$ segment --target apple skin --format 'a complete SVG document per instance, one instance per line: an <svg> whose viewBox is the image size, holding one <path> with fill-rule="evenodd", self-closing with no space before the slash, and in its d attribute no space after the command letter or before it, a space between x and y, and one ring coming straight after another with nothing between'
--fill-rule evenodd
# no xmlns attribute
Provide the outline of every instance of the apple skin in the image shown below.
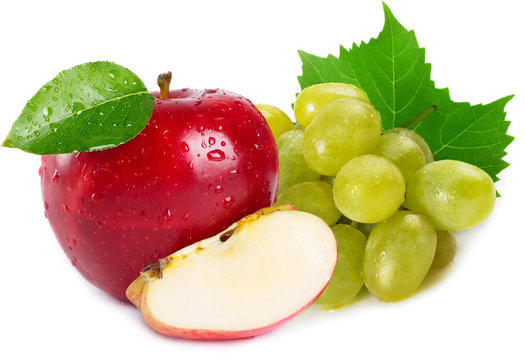
<svg viewBox="0 0 525 360"><path fill-rule="evenodd" d="M237 331L227 331L200 329L189 329L177 328L164 324L156 319L151 313L147 307L142 307L142 315L147 324L156 331L167 336L196 340L232 340L253 338L253 337L264 334L273 330L296 316L311 306L320 295L324 289L324 287L315 298L291 315L274 323L260 328Z"/></svg>
<svg viewBox="0 0 525 360"><path fill-rule="evenodd" d="M244 216L273 203L278 183L278 165L276 145L270 129L261 114L249 100L235 93L223 90L205 90L182 89L169 91L169 99L159 100L159 92L152 94L157 98L151 119L141 133L131 140L114 148L99 151L43 156L40 171L42 193L46 215L61 246L73 265L88 281L117 298L127 301L125 290L145 265L152 263L190 244L218 233Z"/></svg>

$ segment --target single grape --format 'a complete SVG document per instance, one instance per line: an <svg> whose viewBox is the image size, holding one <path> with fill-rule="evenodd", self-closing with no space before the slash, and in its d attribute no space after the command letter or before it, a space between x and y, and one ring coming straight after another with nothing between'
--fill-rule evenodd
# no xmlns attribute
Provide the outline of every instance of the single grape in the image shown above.
<svg viewBox="0 0 525 360"><path fill-rule="evenodd" d="M405 182L401 171L388 159L375 155L362 155L351 160L339 171L333 185L334 198L337 208L349 219L362 223L375 223L386 219L392 215L399 207L403 203L405 191Z"/></svg>
<svg viewBox="0 0 525 360"><path fill-rule="evenodd" d="M337 241L338 253L337 263L334 272L330 281L316 302L322 308L326 310L331 310L339 308L352 302L363 286L363 277L362 273L363 265L363 260L366 243L366 238L360 231L349 225L340 224L331 227Z"/></svg>
<svg viewBox="0 0 525 360"><path fill-rule="evenodd" d="M398 127L399 128L394 128L386 132L385 134L397 133L402 134L408 137L418 144L423 152L425 156L426 163L434 161L433 155L431 150L426 141L418 134L414 131L406 128Z"/></svg>
<svg viewBox="0 0 525 360"><path fill-rule="evenodd" d="M315 116L323 107L336 100L343 98L353 98L368 102L369 100L365 92L359 88L351 84L339 83L323 83L310 86L304 89L298 96L294 105L294 114L297 121L306 128L309 126Z"/></svg>
<svg viewBox="0 0 525 360"><path fill-rule="evenodd" d="M350 225L356 227L358 223L349 219L343 215L342 215L338 221L338 224L343 224Z"/></svg>
<svg viewBox="0 0 525 360"><path fill-rule="evenodd" d="M400 169L406 182L410 180L415 172L426 164L425 155L423 151L419 145L409 137L401 133L386 133L381 136L374 153L390 160Z"/></svg>
<svg viewBox="0 0 525 360"><path fill-rule="evenodd" d="M258 104L254 106L256 106L266 120L275 139L276 139L282 134L294 128L294 124L287 115L283 111L276 107L271 105L263 104Z"/></svg>
<svg viewBox="0 0 525 360"><path fill-rule="evenodd" d="M425 277L432 263L436 247L436 233L430 221L426 216L407 211L399 211L386 221L377 224L368 238L363 263L363 271L364 281L368 290L379 299L386 302L395 302L410 296L415 292Z"/></svg>
<svg viewBox="0 0 525 360"><path fill-rule="evenodd" d="M298 183L278 192L277 196L276 205L288 204L292 205L299 210L311 213L321 218L330 226L335 225L341 215L340 211L335 206L332 194L332 187L326 182L318 180L319 181L306 182Z"/></svg>
<svg viewBox="0 0 525 360"><path fill-rule="evenodd" d="M333 185L334 179L335 181L335 176L331 176L323 175L320 177L320 180L324 181L330 184L331 185Z"/></svg>
<svg viewBox="0 0 525 360"><path fill-rule="evenodd" d="M361 231L367 238L369 237L373 229L375 228L376 224L377 223L356 223L357 225L356 224L357 229Z"/></svg>
<svg viewBox="0 0 525 360"><path fill-rule="evenodd" d="M436 250L435 253L431 268L441 268L447 265L454 259L456 252L457 248L457 244L455 236L451 232L447 231L440 230L436 230L437 238Z"/></svg>
<svg viewBox="0 0 525 360"><path fill-rule="evenodd" d="M315 117L310 125L306 128L303 143L303 151L306 162L313 170L324 175L336 175L340 168L351 159L357 156L373 152L379 140L381 133L381 116L370 103L350 98L344 98L333 102L322 109Z"/></svg>
<svg viewBox="0 0 525 360"><path fill-rule="evenodd" d="M484 221L490 214L495 204L496 195L493 181L488 174L478 167L464 162L453 160L441 160L427 164L416 172L407 187L406 200L404 206L413 211L427 215L438 229L456 231L468 229Z"/></svg>
<svg viewBox="0 0 525 360"><path fill-rule="evenodd" d="M302 145L304 136L304 132L301 130L291 130L279 136L276 141L278 151L279 169L279 180L278 189L281 191L296 183L318 180L322 176L309 168L304 158L302 150Z"/></svg>

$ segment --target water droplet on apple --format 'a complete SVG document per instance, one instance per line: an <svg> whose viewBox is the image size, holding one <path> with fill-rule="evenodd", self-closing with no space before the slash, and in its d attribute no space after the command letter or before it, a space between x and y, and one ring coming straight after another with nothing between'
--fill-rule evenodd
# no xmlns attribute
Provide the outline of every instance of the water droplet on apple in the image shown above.
<svg viewBox="0 0 525 360"><path fill-rule="evenodd" d="M166 220L166 222L171 220L172 218L172 214L171 210L167 208L168 209L165 209L163 213L163 218L165 222Z"/></svg>
<svg viewBox="0 0 525 360"><path fill-rule="evenodd" d="M234 201L234 197L230 196L229 196L225 198L223 202L223 206L225 209L229 209L233 203Z"/></svg>
<svg viewBox="0 0 525 360"><path fill-rule="evenodd" d="M212 146L214 145L216 141L214 137L210 137L208 140L209 145Z"/></svg>
<svg viewBox="0 0 525 360"><path fill-rule="evenodd" d="M91 200L96 204L100 204L104 202L104 195L100 193L96 192L91 195Z"/></svg>
<svg viewBox="0 0 525 360"><path fill-rule="evenodd" d="M186 142L182 142L181 145L182 150L186 152L190 151L189 150L189 147L187 143Z"/></svg>
<svg viewBox="0 0 525 360"><path fill-rule="evenodd" d="M219 194L223 192L224 189L223 188L221 185L217 185L214 190L215 194Z"/></svg>
<svg viewBox="0 0 525 360"><path fill-rule="evenodd" d="M54 173L51 180L53 184L57 184L59 180L60 176L57 169Z"/></svg>
<svg viewBox="0 0 525 360"><path fill-rule="evenodd" d="M213 161L221 161L225 159L226 158L225 154L222 150L216 149L217 150L213 150L207 153L208 160Z"/></svg>
<svg viewBox="0 0 525 360"><path fill-rule="evenodd" d="M63 210L64 208L65 213L69 215L70 213L70 207L66 204L64 202L63 206Z"/></svg>

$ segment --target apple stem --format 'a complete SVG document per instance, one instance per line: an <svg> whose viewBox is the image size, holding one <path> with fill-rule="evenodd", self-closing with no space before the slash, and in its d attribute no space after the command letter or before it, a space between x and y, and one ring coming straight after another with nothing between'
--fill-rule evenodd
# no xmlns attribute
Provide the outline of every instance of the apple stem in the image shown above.
<svg viewBox="0 0 525 360"><path fill-rule="evenodd" d="M169 88L172 77L172 75L171 71L169 71L165 73L162 73L158 76L157 83L160 89L160 100L164 100L169 98Z"/></svg>

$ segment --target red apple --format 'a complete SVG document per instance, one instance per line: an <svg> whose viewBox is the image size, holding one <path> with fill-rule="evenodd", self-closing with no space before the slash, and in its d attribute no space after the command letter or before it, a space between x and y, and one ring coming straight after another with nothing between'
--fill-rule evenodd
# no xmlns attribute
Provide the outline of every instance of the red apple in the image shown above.
<svg viewBox="0 0 525 360"><path fill-rule="evenodd" d="M152 263L190 244L216 234L244 216L269 205L274 201L278 177L278 165L276 145L271 132L263 117L251 102L238 94L223 90L206 90L182 89L168 92L169 80L161 93L152 93L156 98L152 118L140 134L128 142L109 150L42 156L41 185L46 215L60 244L72 263L88 281L117 298L126 300L125 290L145 265Z"/></svg>

